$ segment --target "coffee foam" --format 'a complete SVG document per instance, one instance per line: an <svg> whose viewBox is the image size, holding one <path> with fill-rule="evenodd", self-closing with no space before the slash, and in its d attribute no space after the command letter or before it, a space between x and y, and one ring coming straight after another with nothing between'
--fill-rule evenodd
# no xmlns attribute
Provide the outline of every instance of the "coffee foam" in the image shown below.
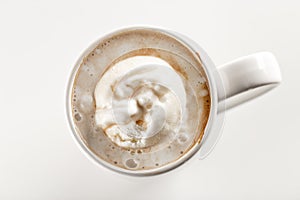
<svg viewBox="0 0 300 200"><path fill-rule="evenodd" d="M171 37L152 30L136 30L134 31L127 31L114 35L102 40L82 61L74 82L72 103L74 120L78 132L87 147L101 159L113 165L130 170L144 170L158 168L175 161L187 152L201 140L209 113L210 103L209 90L199 61L179 42ZM168 104L163 99L170 101Z"/></svg>

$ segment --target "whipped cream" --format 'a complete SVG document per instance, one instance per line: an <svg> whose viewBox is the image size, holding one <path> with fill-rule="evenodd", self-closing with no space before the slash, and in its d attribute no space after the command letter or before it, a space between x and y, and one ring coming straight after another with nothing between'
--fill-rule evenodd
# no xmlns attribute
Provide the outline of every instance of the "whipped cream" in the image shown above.
<svg viewBox="0 0 300 200"><path fill-rule="evenodd" d="M97 126L101 127L105 133L113 142L122 147L129 148L142 148L154 145L159 141L163 134L170 134L170 132L176 133L180 127L182 119L182 115L185 111L186 101L186 92L181 78L171 66L166 62L159 58L151 56L135 56L118 62L109 68L98 82L94 94L96 104L95 121Z"/></svg>

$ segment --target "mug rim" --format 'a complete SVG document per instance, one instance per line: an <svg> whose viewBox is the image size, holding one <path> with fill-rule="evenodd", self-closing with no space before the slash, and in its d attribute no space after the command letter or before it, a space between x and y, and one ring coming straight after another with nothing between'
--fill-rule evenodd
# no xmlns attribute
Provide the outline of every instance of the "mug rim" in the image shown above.
<svg viewBox="0 0 300 200"><path fill-rule="evenodd" d="M197 152L199 152L207 136L211 130L217 115L217 107L218 103L216 82L214 80L214 75L212 70L215 66L204 50L194 41L184 35L171 31L165 29L148 26L132 26L128 27L117 29L105 34L93 42L84 49L71 69L67 82L66 89L65 110L69 129L72 133L72 136L79 148L86 156L90 160L103 168L109 169L118 173L121 174L133 176L150 176L164 174L173 170L196 157ZM210 94L210 107L208 119L204 129L204 132L202 138L199 143L194 144L185 154L176 160L170 163L160 167L146 170L127 170L123 168L115 166L97 156L84 142L80 135L76 130L76 126L72 115L71 102L72 88L79 68L83 58L96 48L100 41L118 34L129 31L133 31L135 30L147 30L155 32L159 32L178 41L190 51L193 55L200 62L205 73Z"/></svg>

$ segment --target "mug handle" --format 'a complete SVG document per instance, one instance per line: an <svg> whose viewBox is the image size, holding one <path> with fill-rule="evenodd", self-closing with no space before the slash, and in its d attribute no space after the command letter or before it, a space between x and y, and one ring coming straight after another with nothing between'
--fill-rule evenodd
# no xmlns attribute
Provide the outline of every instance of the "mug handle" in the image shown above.
<svg viewBox="0 0 300 200"><path fill-rule="evenodd" d="M216 120L217 125L213 127L210 134L203 138L201 148L199 154L199 159L204 159L212 150L219 139L222 127L223 127L224 111L246 102L267 92L279 85L281 81L281 73L276 59L272 53L266 52L260 52L248 56L242 57L231 62L225 64L217 68L217 72L222 80L218 88L220 89L218 97L219 104L218 105L218 114Z"/></svg>
<svg viewBox="0 0 300 200"><path fill-rule="evenodd" d="M260 52L248 56L242 57L233 61L218 67L219 74L223 82L224 95L219 96L219 101L220 105L225 102L225 106L219 106L218 112L222 112L229 109L248 101L265 93L269 91L279 85L281 81L281 74L278 63L275 57L272 53L268 52Z"/></svg>

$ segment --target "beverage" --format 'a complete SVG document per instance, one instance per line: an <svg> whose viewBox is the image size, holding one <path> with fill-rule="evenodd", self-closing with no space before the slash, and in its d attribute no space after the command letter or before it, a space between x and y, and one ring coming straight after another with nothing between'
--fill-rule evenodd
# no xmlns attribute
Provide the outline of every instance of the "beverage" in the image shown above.
<svg viewBox="0 0 300 200"><path fill-rule="evenodd" d="M170 34L153 29L138 29L128 29L111 34L97 42L78 63L78 69L72 85L71 98L71 109L76 132L94 157L107 167L123 171L146 171L153 172L162 167L176 163L184 162L186 158L191 156L192 149L198 149L210 114L211 101L208 81L199 55L193 52L183 43Z"/></svg>

